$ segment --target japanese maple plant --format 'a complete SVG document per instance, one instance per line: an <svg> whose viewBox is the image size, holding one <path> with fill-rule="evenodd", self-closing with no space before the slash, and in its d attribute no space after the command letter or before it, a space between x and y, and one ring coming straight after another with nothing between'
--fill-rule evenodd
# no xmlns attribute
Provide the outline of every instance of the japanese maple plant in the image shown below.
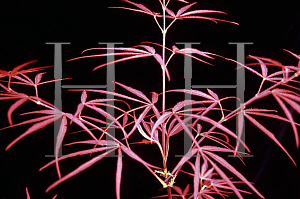
<svg viewBox="0 0 300 199"><path fill-rule="evenodd" d="M241 138L243 130L245 118L275 142L286 154L295 166L297 164L273 134L259 121L254 118L260 116L271 118L289 123L293 129L296 147L299 146L298 128L299 124L295 122L289 107L300 113L300 96L296 91L297 78L300 73L300 56L288 50L284 50L299 61L296 66L286 65L272 59L249 55L254 62L246 65L229 58L209 52L205 52L194 48L180 48L174 45L170 47L166 47L167 33L175 22L192 19L200 19L237 25L237 23L208 16L213 13L220 14L227 14L221 11L211 10L198 10L196 2L190 3L184 0L157 0L161 8L160 12L150 10L144 5L124 0L133 7L114 7L152 16L162 35L162 43L144 42L132 47L96 48L87 49L82 53L100 52L70 59L70 61L86 58L114 56L118 57L115 61L107 63L101 63L94 70L116 63L140 58L151 57L157 62L156 66L161 68L161 79L162 89L161 93L152 92L150 97L145 93L119 82L113 82L124 90L126 94L97 89L71 89L71 91L81 91L81 101L72 113L64 112L56 108L53 104L42 99L38 92L40 85L62 80L41 81L44 72L38 72L33 80L27 74L40 71L50 67L40 67L28 68L34 61L30 61L16 67L10 71L0 70L1 86L0 100L16 100L7 111L7 117L10 124L7 128L28 124L33 125L7 146L6 151L12 147L24 137L45 127L56 121L62 122L56 139L55 158L39 170L43 170L50 166L55 165L58 179L46 189L46 193L69 179L112 154L117 154L115 172L115 190L116 198L121 198L122 182L126 181L122 176L124 156L131 158L145 167L157 181L166 192L152 198L205 198L226 197L230 193L234 194L239 198L243 198L242 193L250 194L250 192L237 188L238 184L245 183L258 197L265 198L222 154L233 155L243 161L243 156L249 154L250 150ZM172 79L168 70L172 58L179 55L189 56L212 68L214 58L224 59L238 65L237 70L244 68L261 78L261 83L255 95L243 103L237 96L228 96L220 99L218 94L209 89L203 91L192 89L166 89L166 84L172 84ZM70 125L77 125L90 136L90 139L69 143L63 145L86 145L91 147L59 157L59 152ZM13 125L11 115L21 105L29 102L38 105L41 109L23 113L27 115L43 115ZM98 154L65 175L61 175L60 162L72 157L82 155L89 155ZM191 145L188 152L177 158L169 157L174 147L185 144L174 138L180 134L186 134L191 140ZM278 103L282 110L283 115L279 115L279 111L251 107L254 103L268 96L272 96ZM144 157L133 150L133 143L135 151L139 146L146 144L151 145L161 164L155 165ZM190 100L178 100L175 104L169 103L168 94L173 96L187 94L192 95ZM19 84L34 87L35 92L33 96L17 90ZM167 7L172 3L184 4L176 13ZM234 127L228 127L228 121L237 119L238 132L235 132ZM235 105L237 100L241 102L239 108L226 107L227 101ZM113 95L114 99L97 98L97 94L108 95ZM189 180L182 182L178 181L180 175L187 175ZM107 106L115 110L116 116L106 111ZM239 151L240 146L245 147L247 153ZM108 133L111 128L115 128L115 135ZM174 165L169 163L170 158L178 162ZM111 100L115 101L114 105L109 104ZM114 50L109 54L107 50ZM172 97L172 101L179 98ZM272 73L267 71L271 68ZM106 119L111 120L109 124ZM96 112L90 115L91 111Z"/></svg>

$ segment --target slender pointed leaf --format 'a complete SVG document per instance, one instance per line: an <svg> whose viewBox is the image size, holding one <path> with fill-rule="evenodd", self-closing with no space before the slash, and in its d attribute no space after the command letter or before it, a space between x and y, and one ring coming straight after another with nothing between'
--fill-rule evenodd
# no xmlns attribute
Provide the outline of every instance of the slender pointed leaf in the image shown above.
<svg viewBox="0 0 300 199"><path fill-rule="evenodd" d="M17 101L12 105L11 106L7 112L7 115L10 126L11 125L13 124L12 121L11 116L14 111L15 110L21 105L26 102L28 98L21 98L21 99Z"/></svg>
<svg viewBox="0 0 300 199"><path fill-rule="evenodd" d="M56 167L57 171L58 177L61 178L61 175L58 162L59 149L62 144L67 128L67 121L66 116L62 116L62 120L61 122L59 131L56 139L55 152Z"/></svg>
<svg viewBox="0 0 300 199"><path fill-rule="evenodd" d="M116 193L117 199L120 199L120 191L121 185L122 169L123 165L122 160L122 153L121 148L118 148L118 158L117 163L116 178Z"/></svg>
<svg viewBox="0 0 300 199"><path fill-rule="evenodd" d="M42 73L40 73L35 76L35 83L36 85L40 83L41 79L43 74L47 74L44 72Z"/></svg>
<svg viewBox="0 0 300 199"><path fill-rule="evenodd" d="M170 92L182 92L187 93L189 94L198 96L209 99L213 101L214 101L216 100L212 97L208 95L207 94L197 90L193 90L179 89L174 89L172 90L167 91Z"/></svg>
<svg viewBox="0 0 300 199"><path fill-rule="evenodd" d="M117 147L102 147L100 148L96 148L90 149L79 151L72 153L69 154L64 156L58 157L58 161L59 161L72 157L76 157L74 156L89 154L98 152L105 151L109 149L114 149ZM40 172L42 170L53 164L55 164L56 160L55 159L51 161L39 169Z"/></svg>
<svg viewBox="0 0 300 199"><path fill-rule="evenodd" d="M46 126L59 119L60 117L61 116L56 116L56 117L49 119L45 120L42 122L37 123L32 126L25 132L18 137L14 140L7 146L5 150L8 150L10 148L17 142L21 139L30 134Z"/></svg>
<svg viewBox="0 0 300 199"><path fill-rule="evenodd" d="M221 11L211 10L192 10L194 11L187 12L179 16L182 16L180 17L196 14L211 13L217 13L228 14L226 13Z"/></svg>
<svg viewBox="0 0 300 199"><path fill-rule="evenodd" d="M199 190L199 186L200 172L200 156L198 152L197 154L195 164L194 180L193 183L194 181L194 198L197 198Z"/></svg>
<svg viewBox="0 0 300 199"><path fill-rule="evenodd" d="M26 186L26 191L27 199L30 199L30 194L29 196L28 188Z"/></svg>
<svg viewBox="0 0 300 199"><path fill-rule="evenodd" d="M262 198L264 198L256 189L245 177L241 174L232 166L224 159L221 157L213 153L207 151L203 152L207 154L219 163L230 171L243 181L246 184L259 196ZM216 165L213 165L216 170L217 170L218 166L217 168ZM211 160L210 163L213 163ZM219 171L218 173L220 174ZM208 160L210 160L209 158Z"/></svg>
<svg viewBox="0 0 300 199"><path fill-rule="evenodd" d="M95 92L106 94L108 94L124 98L130 100L138 102L145 104L149 104L147 103L142 101L128 96L121 94L113 92L101 90L89 89L85 89L86 91ZM78 91L81 89L69 89L72 91Z"/></svg>
<svg viewBox="0 0 300 199"><path fill-rule="evenodd" d="M293 119L293 117L289 110L288 109L282 101L277 95L273 93L273 95L285 113L285 114L289 120L294 132L296 144L297 148L299 148L299 139L298 132L297 128Z"/></svg>
<svg viewBox="0 0 300 199"><path fill-rule="evenodd" d="M89 133L87 134L90 134L93 139L98 140L88 128L77 118L75 117L71 114L66 113L66 116L71 120L81 127L87 132Z"/></svg>
<svg viewBox="0 0 300 199"><path fill-rule="evenodd" d="M188 184L185 188L182 194L184 196L186 196L188 194L189 190L189 188L190 184Z"/></svg>
<svg viewBox="0 0 300 199"><path fill-rule="evenodd" d="M128 134L126 138L127 138L135 131L137 127L141 122L144 118L147 113L148 113L151 108L151 106L147 106L144 110L140 115L138 119L134 121L136 122L135 123L131 130Z"/></svg>
<svg viewBox="0 0 300 199"><path fill-rule="evenodd" d="M97 70L98 69L107 65L108 65L124 61L138 58L147 57L154 56L151 54L138 54L140 55L136 55L132 56L119 59L108 63L102 64L94 68L93 71Z"/></svg>
<svg viewBox="0 0 300 199"><path fill-rule="evenodd" d="M157 120L152 128L151 133L151 139L153 139L155 130L160 126L158 125L160 125L165 122L166 119L172 115L172 112L166 112L159 118L157 119L159 120Z"/></svg>
<svg viewBox="0 0 300 199"><path fill-rule="evenodd" d="M123 1L131 4L134 5L142 10L146 13L151 14L149 15L153 15L153 12L142 4L135 3L128 0L121 0Z"/></svg>
<svg viewBox="0 0 300 199"><path fill-rule="evenodd" d="M295 161L293 159L290 155L286 150L280 143L272 133L262 125L259 122L249 115L245 113L244 116L248 119L256 126L261 130L276 143L288 156L294 164L295 165L296 165Z"/></svg>
<svg viewBox="0 0 300 199"><path fill-rule="evenodd" d="M55 187L65 181L84 170L91 166L102 159L103 158L110 153L116 149L113 149L103 154L97 156L85 163L80 166L73 171L68 174L65 176L61 178L51 185L46 189L46 193L48 192Z"/></svg>
<svg viewBox="0 0 300 199"><path fill-rule="evenodd" d="M166 12L170 15L175 18L176 15L175 14L173 11L167 8L166 7Z"/></svg>
<svg viewBox="0 0 300 199"><path fill-rule="evenodd" d="M146 101L151 104L151 101L140 91L136 89L132 88L128 86L126 86L120 83L114 81L114 83L124 88L130 92L145 100Z"/></svg>
<svg viewBox="0 0 300 199"><path fill-rule="evenodd" d="M176 17L180 16L180 15L190 8L192 6L196 4L198 2L194 2L194 3L189 4L185 6L178 10L177 15L176 13Z"/></svg>

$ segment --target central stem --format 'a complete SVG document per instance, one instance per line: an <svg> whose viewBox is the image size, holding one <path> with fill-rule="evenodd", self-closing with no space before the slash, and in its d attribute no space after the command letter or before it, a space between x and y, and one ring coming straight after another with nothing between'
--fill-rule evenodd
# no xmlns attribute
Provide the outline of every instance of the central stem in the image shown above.
<svg viewBox="0 0 300 199"><path fill-rule="evenodd" d="M166 82L165 75L166 77L165 72L166 74L165 67L165 54L166 32L167 32L166 29L165 12L165 7L163 10L163 33L162 31L163 36L163 40L162 55L163 63L162 76L163 91L162 107L163 115L165 112L165 92Z"/></svg>
<svg viewBox="0 0 300 199"><path fill-rule="evenodd" d="M165 96L166 86L166 77L165 79L166 74L165 67L166 67L165 60L165 55L166 37L166 32L167 34L166 25L166 4L165 0L163 0L163 8L162 6L163 12L163 23L162 34L163 38L162 57L163 61L162 74L162 92L163 96L162 103L162 114L166 113L165 112L165 104L166 100ZM163 132L162 133L162 142L164 154L165 158L166 156L166 135L165 137L166 133L165 124L164 122L162 125L162 131L165 131ZM168 199L172 199L171 191L171 187L167 186ZM164 158L165 162L164 163L164 170L167 170L167 160L168 159Z"/></svg>
<svg viewBox="0 0 300 199"><path fill-rule="evenodd" d="M166 103L165 94L166 81L165 78L165 42L166 38L165 23L165 18L164 16L164 21L163 38L163 47L162 51L163 63L164 65L162 71L162 77L163 91L162 108L162 114L166 113L165 112L165 101ZM165 123L163 123L162 126L162 142L164 154L166 157L166 140ZM165 163L164 165L166 165L166 161ZM166 158L164 159L166 160ZM165 12L164 13L165 15Z"/></svg>
<svg viewBox="0 0 300 199"><path fill-rule="evenodd" d="M163 63L162 70L162 91L163 96L162 103L162 114L166 113L165 112L165 100L166 102L165 95L165 89L166 85L165 74L165 55L166 31L166 16L165 18L166 12L166 5L165 0L163 0L163 7L162 5L163 13L163 21L162 34L163 40L162 55ZM165 138L166 132L162 132L162 141L164 156L166 156L166 145L165 147L166 141L166 136ZM163 121L162 126L162 131L165 131L165 127L164 129L165 124ZM166 167L166 159L164 158L165 159L164 166L165 167ZM167 168L163 168L165 169Z"/></svg>

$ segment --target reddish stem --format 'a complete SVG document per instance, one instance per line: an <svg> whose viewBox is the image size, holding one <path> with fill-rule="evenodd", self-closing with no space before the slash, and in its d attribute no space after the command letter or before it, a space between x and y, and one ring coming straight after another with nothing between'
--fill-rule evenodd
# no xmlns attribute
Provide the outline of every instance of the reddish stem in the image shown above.
<svg viewBox="0 0 300 199"><path fill-rule="evenodd" d="M167 187L168 197L168 199L172 199L171 191L171 187Z"/></svg>

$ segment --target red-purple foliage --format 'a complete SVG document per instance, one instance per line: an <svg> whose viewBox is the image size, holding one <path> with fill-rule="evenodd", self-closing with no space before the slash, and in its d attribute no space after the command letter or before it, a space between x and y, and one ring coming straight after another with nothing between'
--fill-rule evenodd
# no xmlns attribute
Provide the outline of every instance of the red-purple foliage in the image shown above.
<svg viewBox="0 0 300 199"><path fill-rule="evenodd" d="M29 128L6 147L6 151L26 136L47 126L55 121L60 120L61 124L56 140L55 159L40 169L41 171L52 164L56 165L58 180L48 187L47 192L77 174L83 171L104 158L112 152L118 151L115 180L116 198L121 198L123 161L122 155L126 155L143 165L163 187L167 189L167 193L153 198L203 198L210 199L217 195L224 197L229 193L233 193L239 198L243 198L242 193L250 193L236 187L240 183L244 183L260 197L264 198L256 188L241 173L219 154L220 152L234 154L242 160L241 154L238 150L240 143L250 152L250 150L241 139L242 130L244 126L244 118L251 122L276 143L288 156L296 166L296 163L287 151L276 138L273 133L253 116L257 115L272 118L290 123L294 133L296 147L299 147L298 124L294 120L293 116L287 106L287 104L300 114L300 95L294 91L298 89L292 84L299 83L296 79L300 75L300 55L285 50L299 61L296 66L286 66L278 61L263 57L248 55L256 62L248 65L238 64L262 78L257 94L234 110L228 109L222 105L223 101L231 101L235 104L238 98L234 96L220 98L216 93L209 89L205 92L196 90L176 89L165 91L165 76L171 81L168 65L172 57L179 54L191 57L206 64L212 64L202 59L214 59L214 56L234 61L219 55L192 48L179 49L173 44L172 49L166 48L166 37L167 31L177 20L196 19L203 19L212 21L216 23L220 21L233 24L237 23L221 19L209 17L205 15L212 13L227 14L221 11L209 10L188 10L196 4L181 0L177 0L186 4L175 13L167 7L170 1L159 0L162 9L162 13L152 11L145 6L126 0L122 0L134 6L134 8L124 7L114 7L142 13L152 16L162 33L163 45L148 42L149 45L142 44L132 47L98 48L88 49L84 51L105 50L115 50L115 53L102 53L74 58L69 61L85 58L113 56L124 56L110 63L103 63L93 69L95 70L110 64L139 58L152 57L156 60L162 71L162 81L163 89L161 93L152 92L152 99L148 98L143 92L118 82L113 82L127 91L130 95L95 89L75 89L71 91L82 91L81 100L74 114L57 109L54 105L42 99L38 94L38 86L60 80L40 81L44 73L38 73L33 81L25 74L46 69L49 66L20 70L35 61L31 61L16 67L10 71L0 70L1 86L0 100L16 100L7 111L7 116L10 126L6 128L27 124L33 124ZM66 145L82 144L91 145L91 149L81 150L59 158L59 150L67 133L68 128L71 123L75 123L90 135L90 139L67 144ZM172 169L168 164L168 157L173 136L179 133L185 133L193 140L189 152L183 156ZM153 165L135 152L130 146L134 144L152 144L159 149L162 161L160 166ZM101 154L82 164L66 175L61 176L59 161L76 156L100 152ZM14 125L11 116L16 109L27 101L39 105L42 109L24 113L23 114L36 114L43 115ZM284 116L279 115L277 111L252 107L253 102L260 100L269 95L274 97L282 109ZM170 107L166 93L192 94L193 100L178 101L175 106ZM110 99L94 98L94 93L100 93L114 96L115 100L126 104L128 109L107 103ZM34 97L18 91L16 84L20 84L34 87L36 95ZM190 179L185 188L176 186L177 175L189 175ZM226 122L238 117L238 134L226 127ZM120 114L116 116L111 115L104 108L108 106L116 109ZM114 128L119 131L118 138L111 135L106 131L110 128ZM99 115L99 117L84 115L86 109L93 111ZM137 134L142 137L142 141L132 142L131 138ZM270 74L268 69L274 65L278 70ZM156 47L162 48L162 55L157 52ZM166 57L165 50L172 52L170 56ZM268 87L264 86L265 81L273 84ZM157 104L161 97L162 109ZM203 126L209 127L208 131L202 131ZM211 117L211 111L220 117ZM189 171L184 170L185 166L191 167ZM256 70L255 65L260 65L260 70ZM109 125L103 118L111 120ZM101 136L97 137L95 132L100 132ZM30 197L26 187L27 199ZM106 140L105 136L109 136L111 140ZM236 142L235 148L230 144ZM236 177L241 181L234 181ZM8 77L8 81L4 79Z"/></svg>

